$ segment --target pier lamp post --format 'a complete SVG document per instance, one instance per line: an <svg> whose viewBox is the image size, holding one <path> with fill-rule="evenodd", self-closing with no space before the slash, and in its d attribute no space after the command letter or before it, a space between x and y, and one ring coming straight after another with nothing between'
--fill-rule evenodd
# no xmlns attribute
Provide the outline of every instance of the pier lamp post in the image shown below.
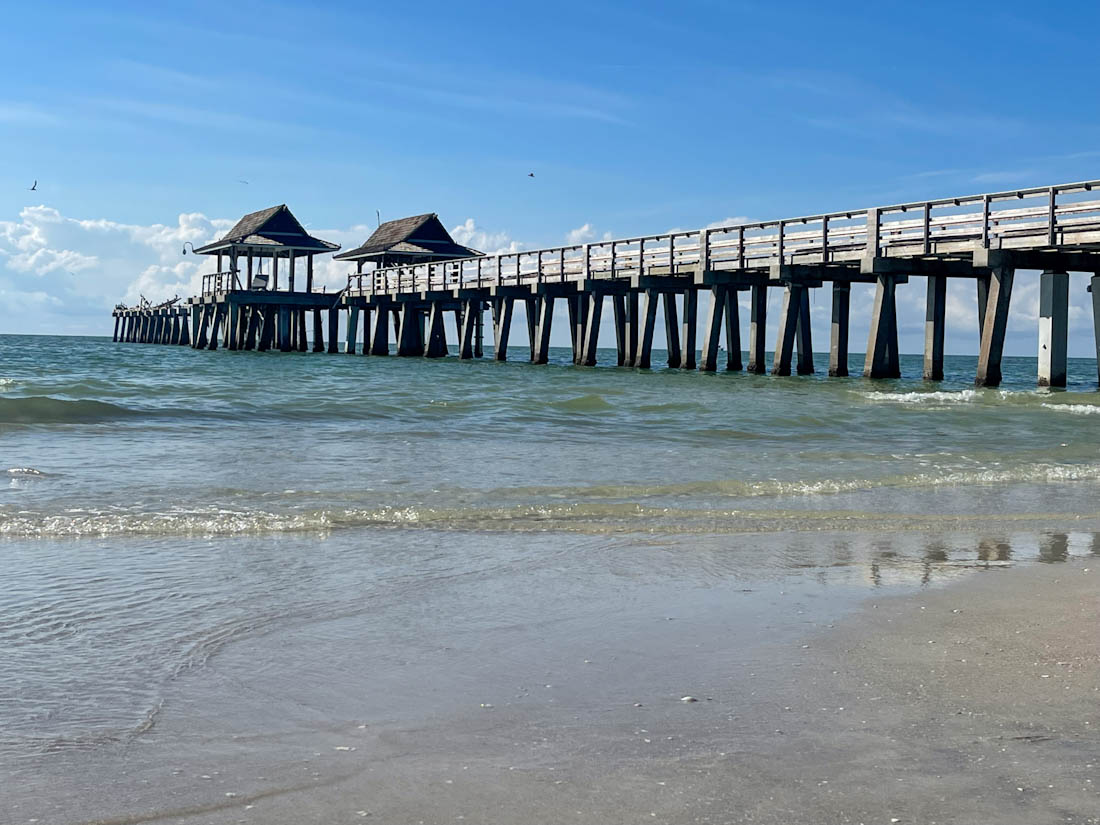
<svg viewBox="0 0 1100 825"><path fill-rule="evenodd" d="M191 245L191 250L192 254L197 254L194 247L192 242L186 240L183 245L182 254L185 255L187 254L187 247Z"/></svg>

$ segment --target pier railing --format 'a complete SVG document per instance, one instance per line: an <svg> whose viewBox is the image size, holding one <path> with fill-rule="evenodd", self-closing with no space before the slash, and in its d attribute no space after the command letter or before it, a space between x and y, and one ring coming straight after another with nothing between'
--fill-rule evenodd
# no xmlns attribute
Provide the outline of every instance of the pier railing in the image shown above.
<svg viewBox="0 0 1100 825"><path fill-rule="evenodd" d="M1100 187L1100 179L1084 182L918 202L755 223L707 227L703 229L379 269L348 276L348 291L352 294L402 293L572 281L630 278L639 274L672 275L705 270L766 270L775 265L844 263L877 257L953 256L984 249L1058 249L1100 244L1100 201L1092 192Z"/></svg>
<svg viewBox="0 0 1100 825"><path fill-rule="evenodd" d="M202 289L202 295L210 295L226 291L230 289L234 289L238 290L242 288L239 278L239 270L229 270L227 271L207 274L203 276Z"/></svg>

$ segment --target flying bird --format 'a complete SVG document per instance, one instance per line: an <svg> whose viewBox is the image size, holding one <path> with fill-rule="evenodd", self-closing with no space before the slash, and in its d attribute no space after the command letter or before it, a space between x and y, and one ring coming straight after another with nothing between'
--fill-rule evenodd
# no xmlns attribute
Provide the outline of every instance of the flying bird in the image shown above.
<svg viewBox="0 0 1100 825"><path fill-rule="evenodd" d="M534 173L532 172L527 175L530 177L535 177Z"/></svg>
<svg viewBox="0 0 1100 825"><path fill-rule="evenodd" d="M37 179L35 179L33 185L27 190L30 191L36 191L37 185Z"/></svg>
<svg viewBox="0 0 1100 825"><path fill-rule="evenodd" d="M249 184L249 181L241 179L238 179L238 182L242 184Z"/></svg>

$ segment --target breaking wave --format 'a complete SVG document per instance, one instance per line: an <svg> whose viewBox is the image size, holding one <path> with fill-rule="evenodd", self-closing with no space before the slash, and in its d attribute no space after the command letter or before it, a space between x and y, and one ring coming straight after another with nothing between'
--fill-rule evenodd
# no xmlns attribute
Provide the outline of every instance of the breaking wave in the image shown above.
<svg viewBox="0 0 1100 825"><path fill-rule="evenodd" d="M106 402L91 400L66 400L43 396L32 396L20 398L0 397L0 424L21 424L94 423L127 418L140 415L138 412Z"/></svg>

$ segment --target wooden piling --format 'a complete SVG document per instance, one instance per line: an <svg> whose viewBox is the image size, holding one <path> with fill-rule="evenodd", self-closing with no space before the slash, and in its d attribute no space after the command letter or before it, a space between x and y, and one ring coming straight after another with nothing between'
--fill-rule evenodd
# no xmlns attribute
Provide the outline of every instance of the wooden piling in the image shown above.
<svg viewBox="0 0 1100 825"><path fill-rule="evenodd" d="M681 338L682 344L680 368L687 370L696 370L696 347L698 300L698 292L693 289L687 289L684 294L683 317L681 328Z"/></svg>
<svg viewBox="0 0 1100 825"><path fill-rule="evenodd" d="M799 325L803 287L795 284L788 284L784 290L783 299L771 374L777 376L791 376L791 367L796 335Z"/></svg>
<svg viewBox="0 0 1100 825"><path fill-rule="evenodd" d="M548 364L548 354L554 307L554 299L550 294L537 297L536 306L537 315L536 332L536 344L533 363L540 364Z"/></svg>
<svg viewBox="0 0 1100 825"><path fill-rule="evenodd" d="M424 355L429 358L436 358L445 357L448 353L444 321L444 312L441 301L433 301L430 306L429 311L427 342Z"/></svg>
<svg viewBox="0 0 1100 825"><path fill-rule="evenodd" d="M390 307L386 306L378 309L372 330L370 349L373 356L389 356L389 333L392 311Z"/></svg>
<svg viewBox="0 0 1100 825"><path fill-rule="evenodd" d="M603 293L598 291L581 297L587 304L585 312L585 321L582 338L582 349L581 366L595 366L597 361L598 340L602 315L602 311L605 297Z"/></svg>
<svg viewBox="0 0 1100 825"><path fill-rule="evenodd" d="M346 331L345 354L355 354L357 350L357 337L359 326L359 315L360 309L356 306L350 306L348 309Z"/></svg>
<svg viewBox="0 0 1100 825"><path fill-rule="evenodd" d="M944 379L944 347L947 279L943 276L929 275L927 279L923 380L928 381L939 381Z"/></svg>
<svg viewBox="0 0 1100 825"><path fill-rule="evenodd" d="M829 374L830 377L845 377L849 375L848 359L849 355L849 339L850 283L842 281L834 281L832 285L832 303Z"/></svg>
<svg viewBox="0 0 1100 825"><path fill-rule="evenodd" d="M810 288L803 287L800 291L797 326L796 331L796 350L797 354L796 369L798 375L806 375L813 374L815 370L813 359L812 332L810 310Z"/></svg>
<svg viewBox="0 0 1100 825"><path fill-rule="evenodd" d="M1038 386L1065 387L1067 382L1068 305L1069 301L1069 277L1067 273L1047 270L1040 275L1039 351L1038 356Z"/></svg>
<svg viewBox="0 0 1100 825"><path fill-rule="evenodd" d="M399 328L397 346L397 355L411 357L424 355L424 346L420 318L420 313L411 302L403 302L399 312Z"/></svg>
<svg viewBox="0 0 1100 825"><path fill-rule="evenodd" d="M723 316L726 304L727 287L723 285L716 285L711 288L711 301L707 311L701 357L699 367L700 371L713 372L717 370L717 357L721 337Z"/></svg>
<svg viewBox="0 0 1100 825"><path fill-rule="evenodd" d="M636 367L640 369L651 369L652 347L655 328L655 322L658 305L661 295L656 291L648 288L642 295L640 334L636 363Z"/></svg>
<svg viewBox="0 0 1100 825"><path fill-rule="evenodd" d="M475 347L476 320L481 311L481 299L471 299L463 302L463 306L461 322L459 329L459 358L466 360L473 359Z"/></svg>
<svg viewBox="0 0 1100 825"><path fill-rule="evenodd" d="M667 362L669 368L675 369L680 367L682 352L680 347L678 312L676 301L676 294L672 292L664 292L662 296L666 334Z"/></svg>
<svg viewBox="0 0 1100 825"><path fill-rule="evenodd" d="M327 352L330 354L339 354L339 348L338 334L339 328L339 309L334 306L327 309L328 321L328 334L327 338L328 342Z"/></svg>
<svg viewBox="0 0 1100 825"><path fill-rule="evenodd" d="M884 274L877 277L876 292L864 368L864 376L870 378L900 378L900 366L898 352L895 291L897 282L892 275Z"/></svg>
<svg viewBox="0 0 1100 825"><path fill-rule="evenodd" d="M766 373L766 344L767 286L762 284L755 284L751 287L750 300L750 325L749 362L747 368L747 372L761 375Z"/></svg>
<svg viewBox="0 0 1100 825"><path fill-rule="evenodd" d="M507 352L514 305L514 298L507 296L494 297L492 304L492 315L494 339L494 361L507 361Z"/></svg>
<svg viewBox="0 0 1100 825"><path fill-rule="evenodd" d="M626 309L624 296L619 294L612 294L613 318L616 338L617 366L628 366L627 341L627 330Z"/></svg>
<svg viewBox="0 0 1100 825"><path fill-rule="evenodd" d="M1007 267L995 267L991 273L983 326L977 373L975 379L976 386L993 387L999 386L1002 378L1001 367L1004 340L1007 327L1009 306L1014 275L1014 269Z"/></svg>

